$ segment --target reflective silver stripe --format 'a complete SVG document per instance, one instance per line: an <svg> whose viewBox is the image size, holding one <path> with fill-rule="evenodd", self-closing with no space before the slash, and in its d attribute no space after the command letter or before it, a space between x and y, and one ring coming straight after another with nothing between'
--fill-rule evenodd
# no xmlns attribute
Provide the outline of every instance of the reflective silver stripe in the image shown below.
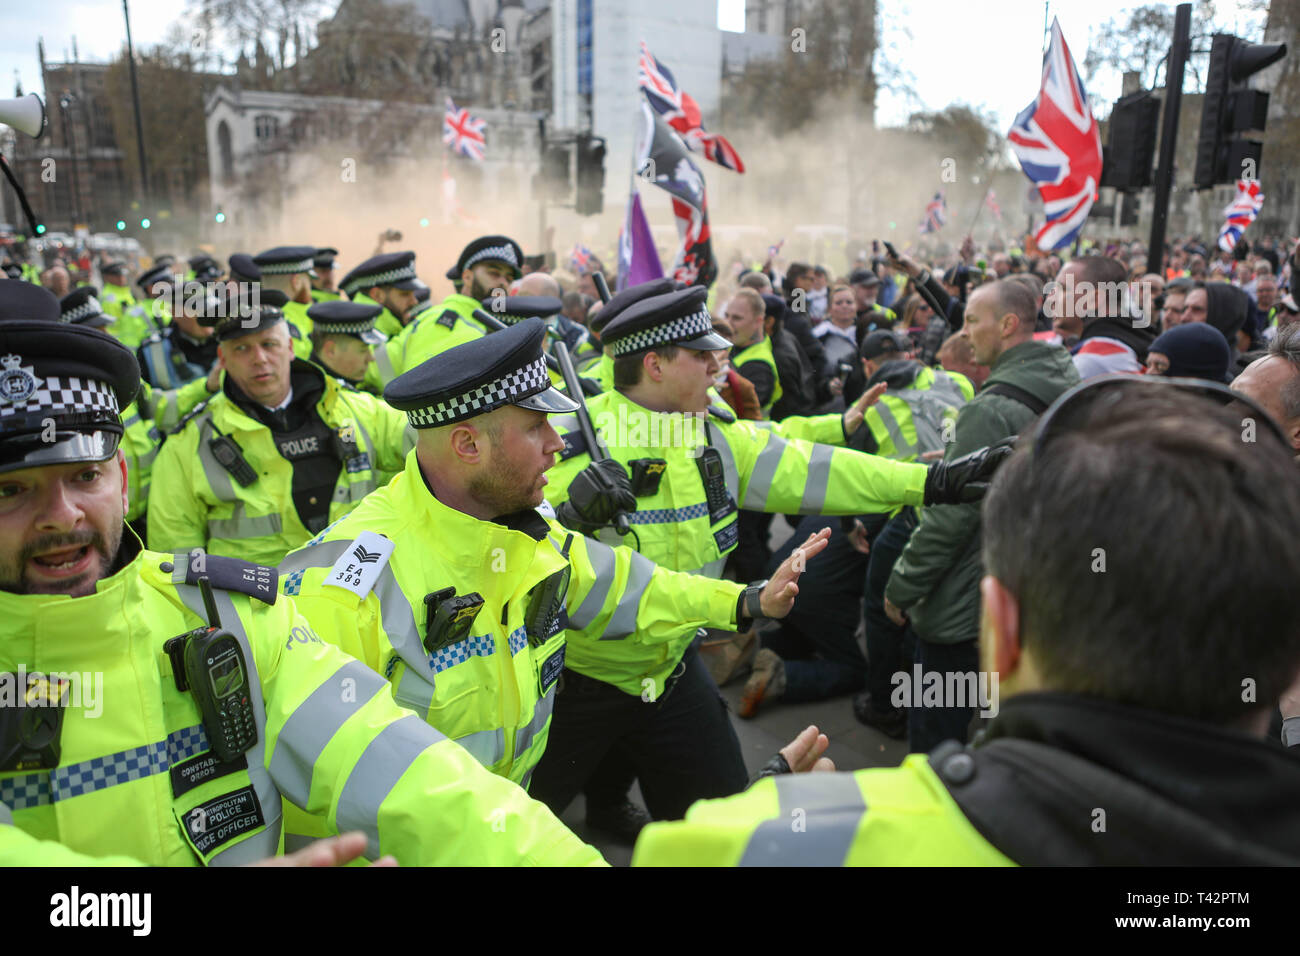
<svg viewBox="0 0 1300 956"><path fill-rule="evenodd" d="M455 742L464 748L485 768L490 768L505 758L505 728L498 727L470 733L460 737L454 737Z"/></svg>
<svg viewBox="0 0 1300 956"><path fill-rule="evenodd" d="M428 655L423 648L410 604L395 578L391 560L380 573L373 592L380 602L381 624L390 642L407 666L394 691L402 706L410 708L425 717L432 703L435 688L432 677L428 676ZM353 546L353 538L332 540L298 550L287 556L278 566L282 577L312 567L330 567Z"/></svg>
<svg viewBox="0 0 1300 956"><path fill-rule="evenodd" d="M210 414L205 414L199 421L198 455L206 477L215 497L222 501L233 502L238 500L233 490L231 476L216 460L208 445L213 432Z"/></svg>
<svg viewBox="0 0 1300 956"><path fill-rule="evenodd" d="M766 505L770 488L787 445L786 441L773 433L769 433L767 442L759 454L751 471L742 508L759 511L763 511Z"/></svg>
<svg viewBox="0 0 1300 956"><path fill-rule="evenodd" d="M271 776L289 801L303 810L307 807L314 767L325 747L347 720L380 692L387 692L386 683L381 676L358 661L350 660L324 681L290 714L278 736L270 767ZM355 682L355 693L348 693L346 702L342 692L343 682L350 679Z"/></svg>
<svg viewBox="0 0 1300 956"><path fill-rule="evenodd" d="M221 519L209 519L207 525L209 541L216 539L238 540L279 534L282 530L282 516L278 513L254 517L246 514L243 502L236 502L233 517Z"/></svg>
<svg viewBox="0 0 1300 956"><path fill-rule="evenodd" d="M612 587L615 570L615 559L613 551L607 546L588 538L586 544L587 553L594 571L594 578L586 596L575 611L570 612L570 623L574 629L582 629L589 625L599 614ZM571 589L570 593L576 593L576 589Z"/></svg>
<svg viewBox="0 0 1300 956"><path fill-rule="evenodd" d="M710 423L706 422L707 436L709 445L718 451L722 460L724 471L724 479L726 487L733 500L739 501L739 475L735 460L735 456L725 433L721 428L715 429Z"/></svg>
<svg viewBox="0 0 1300 956"><path fill-rule="evenodd" d="M398 375L394 368L388 350L388 343L382 343L373 350L374 359L381 383L385 385Z"/></svg>
<svg viewBox="0 0 1300 956"><path fill-rule="evenodd" d="M529 723L517 731L514 752L516 762L525 753L532 744L534 738L544 729L552 714L555 696L555 685L553 684L545 696L535 704L533 716Z"/></svg>
<svg viewBox="0 0 1300 956"><path fill-rule="evenodd" d="M408 715L389 724L373 738L353 767L338 801L337 826L340 833L361 830L367 834L369 856L373 859L380 855L379 816L381 805L398 781L416 759L431 745L444 737L415 715Z"/></svg>
<svg viewBox="0 0 1300 956"><path fill-rule="evenodd" d="M722 573L728 557L725 555L700 568L685 573L714 578L718 577Z"/></svg>
<svg viewBox="0 0 1300 956"><path fill-rule="evenodd" d="M639 604L652 578L655 568L655 564L640 554L629 549L629 554L631 561L627 583L618 601L614 613L599 640L612 640L623 639L636 631Z"/></svg>
<svg viewBox="0 0 1300 956"><path fill-rule="evenodd" d="M895 454L902 457L911 456L916 453L916 446L907 441L892 411L886 403L882 401L876 404L875 409L888 433L895 450Z"/></svg>
<svg viewBox="0 0 1300 956"><path fill-rule="evenodd" d="M377 488L373 476L378 470L378 464L374 444L359 415L353 410L353 419L363 441L365 450L370 466L370 477L356 481L349 480L351 473L347 471L346 462L343 467L341 484L345 497L341 500L349 500L358 502Z"/></svg>
<svg viewBox="0 0 1300 956"><path fill-rule="evenodd" d="M0 825L13 825L13 819L12 814L8 806L2 802L0 802Z"/></svg>
<svg viewBox="0 0 1300 956"><path fill-rule="evenodd" d="M833 450L831 446L820 444L813 444L801 502L799 510L800 514L819 514L823 511L827 494L833 457Z"/></svg>
<svg viewBox="0 0 1300 956"><path fill-rule="evenodd" d="M161 405L162 411L161 416L156 418L158 426L168 431L178 425L181 417L177 398L179 389L159 393L155 392L155 410Z"/></svg>
<svg viewBox="0 0 1300 956"><path fill-rule="evenodd" d="M267 825L263 831L234 845L218 851L209 858L208 865L227 866L242 865L275 855L279 847L281 820L280 791L266 767L266 714L260 677L256 669L256 660L242 622L227 591L214 589L214 597L223 628L239 641L248 670L248 684L258 741L246 754L249 776ZM181 584L176 586L177 593L189 609L203 620L208 620L199 587Z"/></svg>
<svg viewBox="0 0 1300 956"><path fill-rule="evenodd" d="M175 382L172 368L160 339L145 344L148 369L152 376L156 376L158 380L151 383L155 388L170 389L177 388L181 383Z"/></svg>
<svg viewBox="0 0 1300 956"><path fill-rule="evenodd" d="M774 779L778 794L779 808L777 817L763 822L754 830L738 866L838 866L844 863L867 807L856 779L851 773L777 775Z"/></svg>

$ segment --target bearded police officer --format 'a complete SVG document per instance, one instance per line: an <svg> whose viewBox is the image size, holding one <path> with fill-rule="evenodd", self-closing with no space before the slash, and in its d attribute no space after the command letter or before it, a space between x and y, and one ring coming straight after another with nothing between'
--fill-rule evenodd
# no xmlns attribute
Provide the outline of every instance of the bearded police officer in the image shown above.
<svg viewBox="0 0 1300 956"><path fill-rule="evenodd" d="M614 389L589 400L588 408L612 459L593 465L574 418L556 419L566 445L551 481L560 523L608 541L617 540L612 529L601 530L616 510L630 510L637 549L656 564L712 578L718 576L737 541L737 509L789 513L846 515L888 510L899 505L974 499L1007 449L986 450L934 469L881 459L847 449L787 438L708 405L708 393L719 367L716 353L730 344L714 332L701 286L638 301L602 329L601 340L614 357ZM573 649L568 658L565 691L557 701L551 745L534 778L534 794L560 813L607 752L626 753L635 765L652 814L658 818L680 817L703 790L739 791L746 777L736 738L725 716L704 726L697 723L696 713L716 711L717 691L692 647L695 631L683 627L675 641L651 649L631 643L599 642ZM675 771L686 750L709 755L699 776L681 777Z"/></svg>
<svg viewBox="0 0 1300 956"><path fill-rule="evenodd" d="M213 316L225 377L223 391L194 410L165 444L155 464L149 506L149 542L158 548L179 550L202 547L211 553L234 555L272 565L351 509L367 494L402 468L402 459L410 444L404 417L370 395L345 389L314 364L294 358L281 307L284 298L266 289L258 301L228 301L222 315Z"/></svg>
<svg viewBox="0 0 1300 956"><path fill-rule="evenodd" d="M375 322L383 310L380 306L340 300L319 302L308 309L308 316L314 325L311 335L312 352L311 359L332 375L353 387L374 392L377 383L370 373L374 363L373 347L384 345L386 338L375 329Z"/></svg>
<svg viewBox="0 0 1300 956"><path fill-rule="evenodd" d="M361 852L374 860L389 853L402 864L557 865L599 863L599 857L518 787L484 771L464 750L394 703L383 678L323 640L277 589L274 569L208 555L147 552L123 522L126 493L119 412L134 396L140 374L131 350L96 330L58 322L58 302L46 291L26 283L3 281L0 292L0 618L0 865L236 865L274 856L280 841L283 801L320 820L326 833L359 830L324 855L341 863ZM218 679L228 699L218 707L212 692ZM220 672L209 671L203 657L216 658Z"/></svg>
<svg viewBox="0 0 1300 956"><path fill-rule="evenodd" d="M511 281L520 278L523 254L518 243L504 235L483 236L468 244L462 251L455 268L461 282L460 289L422 313L418 321L410 323L388 348L393 374L399 374L448 349L486 334L487 330L473 316L474 311L481 308L481 301L490 297L504 295ZM388 370L380 367L381 375Z"/></svg>
<svg viewBox="0 0 1300 956"><path fill-rule="evenodd" d="M654 657L685 628L745 626L747 615L785 616L793 602L800 559L794 557L761 589L661 570L628 548L611 548L560 528L543 498L553 457L563 446L546 416L577 407L550 384L543 356L544 323L536 318L446 351L392 382L384 393L389 403L404 410L420 436L403 474L280 565L284 586L316 629L390 678L396 700L457 741L492 771L526 786L546 744L552 707L566 652L580 646L588 657L599 644L635 644ZM699 760L682 755L682 775L697 772ZM824 538L808 541L808 556L822 550Z"/></svg>

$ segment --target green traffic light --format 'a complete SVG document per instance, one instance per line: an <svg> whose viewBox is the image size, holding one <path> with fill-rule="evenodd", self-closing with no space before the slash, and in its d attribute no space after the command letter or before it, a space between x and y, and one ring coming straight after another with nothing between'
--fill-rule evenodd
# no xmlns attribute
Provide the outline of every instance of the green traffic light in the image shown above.
<svg viewBox="0 0 1300 956"><path fill-rule="evenodd" d="M36 229L36 233L39 235L44 234L46 230L45 224L37 224Z"/></svg>
<svg viewBox="0 0 1300 956"><path fill-rule="evenodd" d="M219 212L215 214L215 220L218 224L222 223L226 220L226 216L223 212Z"/></svg>
<svg viewBox="0 0 1300 956"><path fill-rule="evenodd" d="M126 228L126 223L122 220L118 220L116 223L116 228L119 232Z"/></svg>
<svg viewBox="0 0 1300 956"><path fill-rule="evenodd" d="M141 228L147 229L151 227L151 222L149 218L145 218L141 220Z"/></svg>

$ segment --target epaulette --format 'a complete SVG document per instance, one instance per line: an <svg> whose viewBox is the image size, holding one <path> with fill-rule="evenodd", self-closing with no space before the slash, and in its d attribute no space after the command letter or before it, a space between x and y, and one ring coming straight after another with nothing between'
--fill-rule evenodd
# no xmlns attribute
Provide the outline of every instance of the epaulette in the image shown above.
<svg viewBox="0 0 1300 956"><path fill-rule="evenodd" d="M175 435L180 433L190 421L205 411L209 403L215 395L205 399L189 412L184 415L173 429L168 432L169 435Z"/></svg>
<svg viewBox="0 0 1300 956"><path fill-rule="evenodd" d="M350 591L362 600L371 592L392 555L396 543L390 539L373 531L362 531L353 541L351 547L340 556L322 581L322 585L329 585Z"/></svg>
<svg viewBox="0 0 1300 956"><path fill-rule="evenodd" d="M175 561L185 563L185 584L197 587L200 580L206 578L214 588L240 593L257 599L268 605L274 605L277 596L278 570L274 567L266 566L233 557L208 554L199 547L188 553L182 552L174 554Z"/></svg>
<svg viewBox="0 0 1300 956"><path fill-rule="evenodd" d="M736 421L736 416L729 408L725 408L715 405L710 405L708 409L709 414L723 422L729 424Z"/></svg>
<svg viewBox="0 0 1300 956"><path fill-rule="evenodd" d="M455 310L449 308L444 310L436 319L437 324L442 325L449 329L453 328L460 316Z"/></svg>

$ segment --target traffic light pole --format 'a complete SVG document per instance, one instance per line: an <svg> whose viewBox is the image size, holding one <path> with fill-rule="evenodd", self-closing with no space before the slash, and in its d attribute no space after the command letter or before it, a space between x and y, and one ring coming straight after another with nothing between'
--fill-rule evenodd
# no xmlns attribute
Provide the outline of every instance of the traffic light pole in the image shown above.
<svg viewBox="0 0 1300 956"><path fill-rule="evenodd" d="M1184 74L1190 48L1190 30L1192 7L1191 3L1182 3L1176 9L1173 44L1171 48L1166 73L1166 97L1154 189L1154 204L1151 231L1148 246L1147 271L1164 276L1164 248L1170 197Z"/></svg>

